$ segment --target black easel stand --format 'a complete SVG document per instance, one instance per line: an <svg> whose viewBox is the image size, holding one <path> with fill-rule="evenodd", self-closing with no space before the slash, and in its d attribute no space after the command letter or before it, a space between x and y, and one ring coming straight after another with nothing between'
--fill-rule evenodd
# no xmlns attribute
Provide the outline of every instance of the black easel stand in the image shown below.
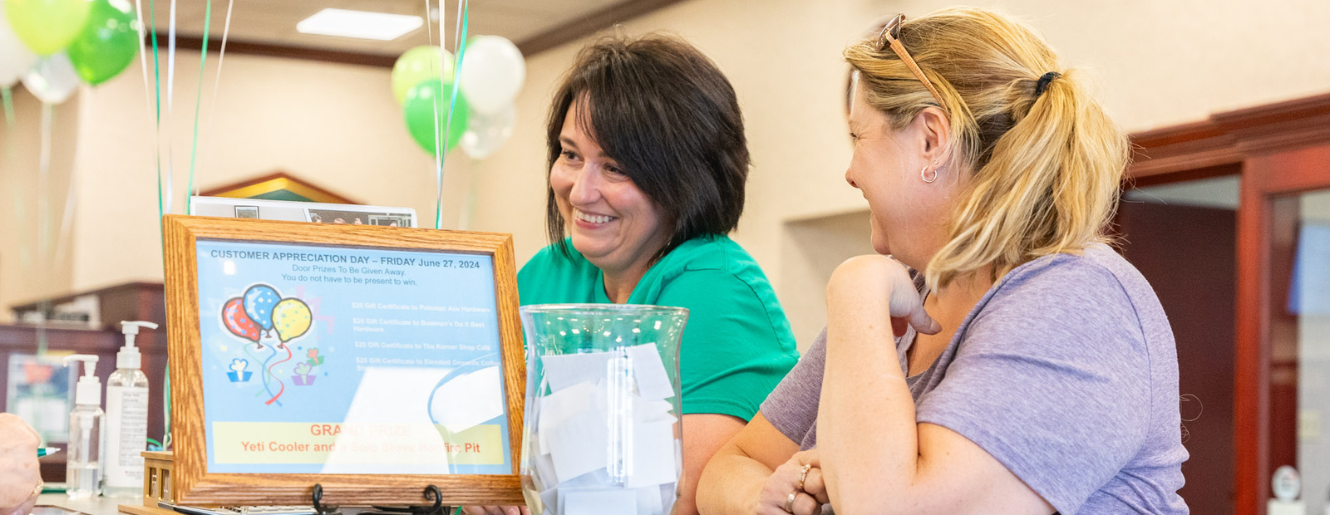
<svg viewBox="0 0 1330 515"><path fill-rule="evenodd" d="M371 506L375 511L361 512L361 515L452 515L454 509L449 506L442 506L442 495L440 489L434 485L430 485L426 488L425 497L433 500L433 506L410 506L402 507L380 506L375 505ZM321 503L323 492L321 484L315 484L311 499L316 515L341 515L337 505L325 505Z"/></svg>

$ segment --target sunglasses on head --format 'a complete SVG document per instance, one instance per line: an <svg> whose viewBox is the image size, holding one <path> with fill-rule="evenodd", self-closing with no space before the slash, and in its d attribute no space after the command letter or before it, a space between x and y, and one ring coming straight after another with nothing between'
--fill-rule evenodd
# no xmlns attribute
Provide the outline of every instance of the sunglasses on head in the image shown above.
<svg viewBox="0 0 1330 515"><path fill-rule="evenodd" d="M905 19L905 15L902 13L893 18L884 26L878 39L877 50L882 52L889 48L893 51L924 86L945 111L947 107L940 94L919 67L899 40L899 30Z"/></svg>

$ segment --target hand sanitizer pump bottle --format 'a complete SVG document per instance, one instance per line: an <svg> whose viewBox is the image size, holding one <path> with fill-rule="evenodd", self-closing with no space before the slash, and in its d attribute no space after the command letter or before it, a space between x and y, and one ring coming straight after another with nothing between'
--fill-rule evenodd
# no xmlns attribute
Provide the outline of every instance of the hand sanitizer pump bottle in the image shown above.
<svg viewBox="0 0 1330 515"><path fill-rule="evenodd" d="M124 321L121 328L126 342L117 355L117 370L108 378L106 402L106 423L104 495L108 497L137 498L143 496L143 459L141 454L146 448L149 389L148 377L141 371L141 354L135 346L135 338L141 328L157 329L157 325L151 322L133 321Z"/></svg>
<svg viewBox="0 0 1330 515"><path fill-rule="evenodd" d="M84 365L84 375L79 378L76 388L75 406L70 415L67 463L67 494L72 499L84 499L99 496L101 473L99 456L101 449L100 432L103 415L100 405L101 395L101 386L96 374L96 364L99 358L94 355L71 355L64 358L66 364L75 361L82 361Z"/></svg>

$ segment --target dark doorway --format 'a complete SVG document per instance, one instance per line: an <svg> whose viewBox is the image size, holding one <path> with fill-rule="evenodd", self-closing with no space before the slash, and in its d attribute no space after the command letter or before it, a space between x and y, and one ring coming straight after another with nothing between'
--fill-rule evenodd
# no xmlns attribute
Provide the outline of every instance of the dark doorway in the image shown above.
<svg viewBox="0 0 1330 515"><path fill-rule="evenodd" d="M1152 284L1170 321L1177 342L1184 444L1191 456L1183 466L1186 484L1180 492L1194 514L1227 515L1234 514L1234 427L1235 295L1236 231L1238 195L1237 177L1224 177L1129 190L1120 205L1116 221L1121 252Z"/></svg>

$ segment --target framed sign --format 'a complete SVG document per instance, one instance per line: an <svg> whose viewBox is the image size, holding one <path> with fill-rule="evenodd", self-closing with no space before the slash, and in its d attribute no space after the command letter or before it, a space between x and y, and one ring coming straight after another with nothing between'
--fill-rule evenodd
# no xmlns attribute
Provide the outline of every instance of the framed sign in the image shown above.
<svg viewBox="0 0 1330 515"><path fill-rule="evenodd" d="M309 504L313 485L322 484L326 504L424 504L427 485L439 486L445 503L522 504L518 473L525 376L511 235L352 225L327 225L259 220L166 216L164 223L175 499L184 505L248 505Z"/></svg>

